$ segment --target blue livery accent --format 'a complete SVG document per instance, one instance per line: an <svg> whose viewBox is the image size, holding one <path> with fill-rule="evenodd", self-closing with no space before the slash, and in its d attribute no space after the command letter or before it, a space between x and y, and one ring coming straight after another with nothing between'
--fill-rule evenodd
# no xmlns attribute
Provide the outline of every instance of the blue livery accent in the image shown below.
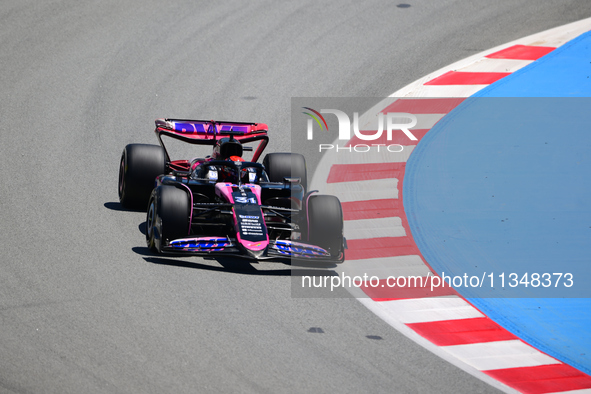
<svg viewBox="0 0 591 394"><path fill-rule="evenodd" d="M318 256L327 257L331 255L328 252L322 248L316 246L304 244L281 240L277 240L273 246L273 249L277 250L280 253L288 256L301 257L311 257Z"/></svg>
<svg viewBox="0 0 591 394"><path fill-rule="evenodd" d="M230 240L226 238L216 238L200 239L186 239L174 240L170 242L169 246L172 248L176 248L194 252L204 251L209 252L217 251L221 251L227 247L233 246Z"/></svg>

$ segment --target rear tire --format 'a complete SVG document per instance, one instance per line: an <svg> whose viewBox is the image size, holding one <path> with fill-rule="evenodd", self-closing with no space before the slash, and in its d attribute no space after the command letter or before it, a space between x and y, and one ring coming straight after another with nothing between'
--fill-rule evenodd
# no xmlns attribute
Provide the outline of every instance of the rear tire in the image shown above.
<svg viewBox="0 0 591 394"><path fill-rule="evenodd" d="M312 195L309 199L307 209L307 213L309 222L308 231L308 237L311 244L319 246L330 251L331 255L335 258L344 261L343 213L340 201L337 197L329 195Z"/></svg>
<svg viewBox="0 0 591 394"><path fill-rule="evenodd" d="M283 182L284 177L291 178L300 178L302 187L307 191L307 170L304 156L296 153L270 153L265 156L263 163L270 181L273 182Z"/></svg>
<svg viewBox="0 0 591 394"><path fill-rule="evenodd" d="M166 172L166 157L164 149L160 146L144 144L129 144L124 149L121 157L119 175L119 183L118 187L120 203L126 208L133 209L145 209L155 184L155 178Z"/></svg>
<svg viewBox="0 0 591 394"><path fill-rule="evenodd" d="M186 191L171 185L162 185L153 191L148 204L146 223L146 241L149 248L155 252L161 252L163 245L171 240L189 236L190 216L191 209L189 197Z"/></svg>

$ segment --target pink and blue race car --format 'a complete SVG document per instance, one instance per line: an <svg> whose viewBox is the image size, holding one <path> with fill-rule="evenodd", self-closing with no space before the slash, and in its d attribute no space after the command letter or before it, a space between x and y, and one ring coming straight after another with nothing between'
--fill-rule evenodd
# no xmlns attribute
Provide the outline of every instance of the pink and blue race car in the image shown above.
<svg viewBox="0 0 591 394"><path fill-rule="evenodd" d="M153 252L213 256L231 255L257 260L268 259L300 259L339 262L344 262L346 243L343 233L343 216L341 204L337 197L317 194L307 190L307 172L304 156L294 153L270 153L265 156L262 164L257 162L269 141L267 124L257 123L229 122L197 120L157 119L155 132L161 145L131 144L126 146L121 157L119 177L119 199L124 208L147 209L146 242ZM187 160L171 160L162 138L167 137L191 144L212 146L214 150L209 156ZM249 160L244 159L243 152L254 152ZM259 143L255 148L248 143Z"/></svg>

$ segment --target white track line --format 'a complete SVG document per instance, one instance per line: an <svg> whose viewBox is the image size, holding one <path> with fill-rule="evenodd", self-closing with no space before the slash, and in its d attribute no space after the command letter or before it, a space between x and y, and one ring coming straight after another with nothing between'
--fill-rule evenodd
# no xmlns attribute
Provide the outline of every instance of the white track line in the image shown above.
<svg viewBox="0 0 591 394"><path fill-rule="evenodd" d="M341 202L345 202L360 201L376 199L384 199L393 198L398 199L398 186L399 180L395 178L391 178L387 179L383 179L362 181L358 181L353 185L347 182L337 183L330 183L321 189L323 194L329 194L338 196Z"/></svg>
<svg viewBox="0 0 591 394"><path fill-rule="evenodd" d="M402 276L406 277L411 276L418 276L425 277L433 274L430 270L425 269L425 265L420 256L416 255L409 255L407 256L400 256L350 261L346 261L341 267L342 272L350 277L358 276L363 277L364 273L370 278L374 276L380 279L386 279L393 276L396 277Z"/></svg>
<svg viewBox="0 0 591 394"><path fill-rule="evenodd" d="M399 217L389 217L389 218L357 220L351 221L345 221L344 226L344 230L345 238L350 239L364 239L380 237L401 237L406 236L406 232Z"/></svg>
<svg viewBox="0 0 591 394"><path fill-rule="evenodd" d="M542 353L519 340L512 340L508 341L501 341L469 344L465 345L448 346L444 347L446 351L470 365L481 371L511 368L529 367L542 365L559 364L559 361Z"/></svg>

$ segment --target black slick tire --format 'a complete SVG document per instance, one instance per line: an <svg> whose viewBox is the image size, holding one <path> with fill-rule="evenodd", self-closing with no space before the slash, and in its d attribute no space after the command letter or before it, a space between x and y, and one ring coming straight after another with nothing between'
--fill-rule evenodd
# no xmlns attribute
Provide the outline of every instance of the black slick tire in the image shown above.
<svg viewBox="0 0 591 394"><path fill-rule="evenodd" d="M304 156L296 153L271 153L266 155L263 161L264 166L270 181L273 182L283 182L284 177L291 178L300 178L304 190L307 190L307 170Z"/></svg>
<svg viewBox="0 0 591 394"><path fill-rule="evenodd" d="M337 259L344 260L343 215L341 204L337 197L330 195L311 195L308 201L307 212L309 224L308 229L308 237L311 244L319 246L330 251L332 256Z"/></svg>
<svg viewBox="0 0 591 394"><path fill-rule="evenodd" d="M123 207L130 209L145 209L155 183L155 178L166 171L166 157L164 149L160 146L156 145L140 144L128 144L123 151L120 162L118 191L119 193L119 200Z"/></svg>
<svg viewBox="0 0 591 394"><path fill-rule="evenodd" d="M191 210L189 197L187 191L181 189L171 185L161 185L153 191L148 204L146 223L146 241L149 248L154 252L161 252L163 245L171 240L189 236L190 216Z"/></svg>

